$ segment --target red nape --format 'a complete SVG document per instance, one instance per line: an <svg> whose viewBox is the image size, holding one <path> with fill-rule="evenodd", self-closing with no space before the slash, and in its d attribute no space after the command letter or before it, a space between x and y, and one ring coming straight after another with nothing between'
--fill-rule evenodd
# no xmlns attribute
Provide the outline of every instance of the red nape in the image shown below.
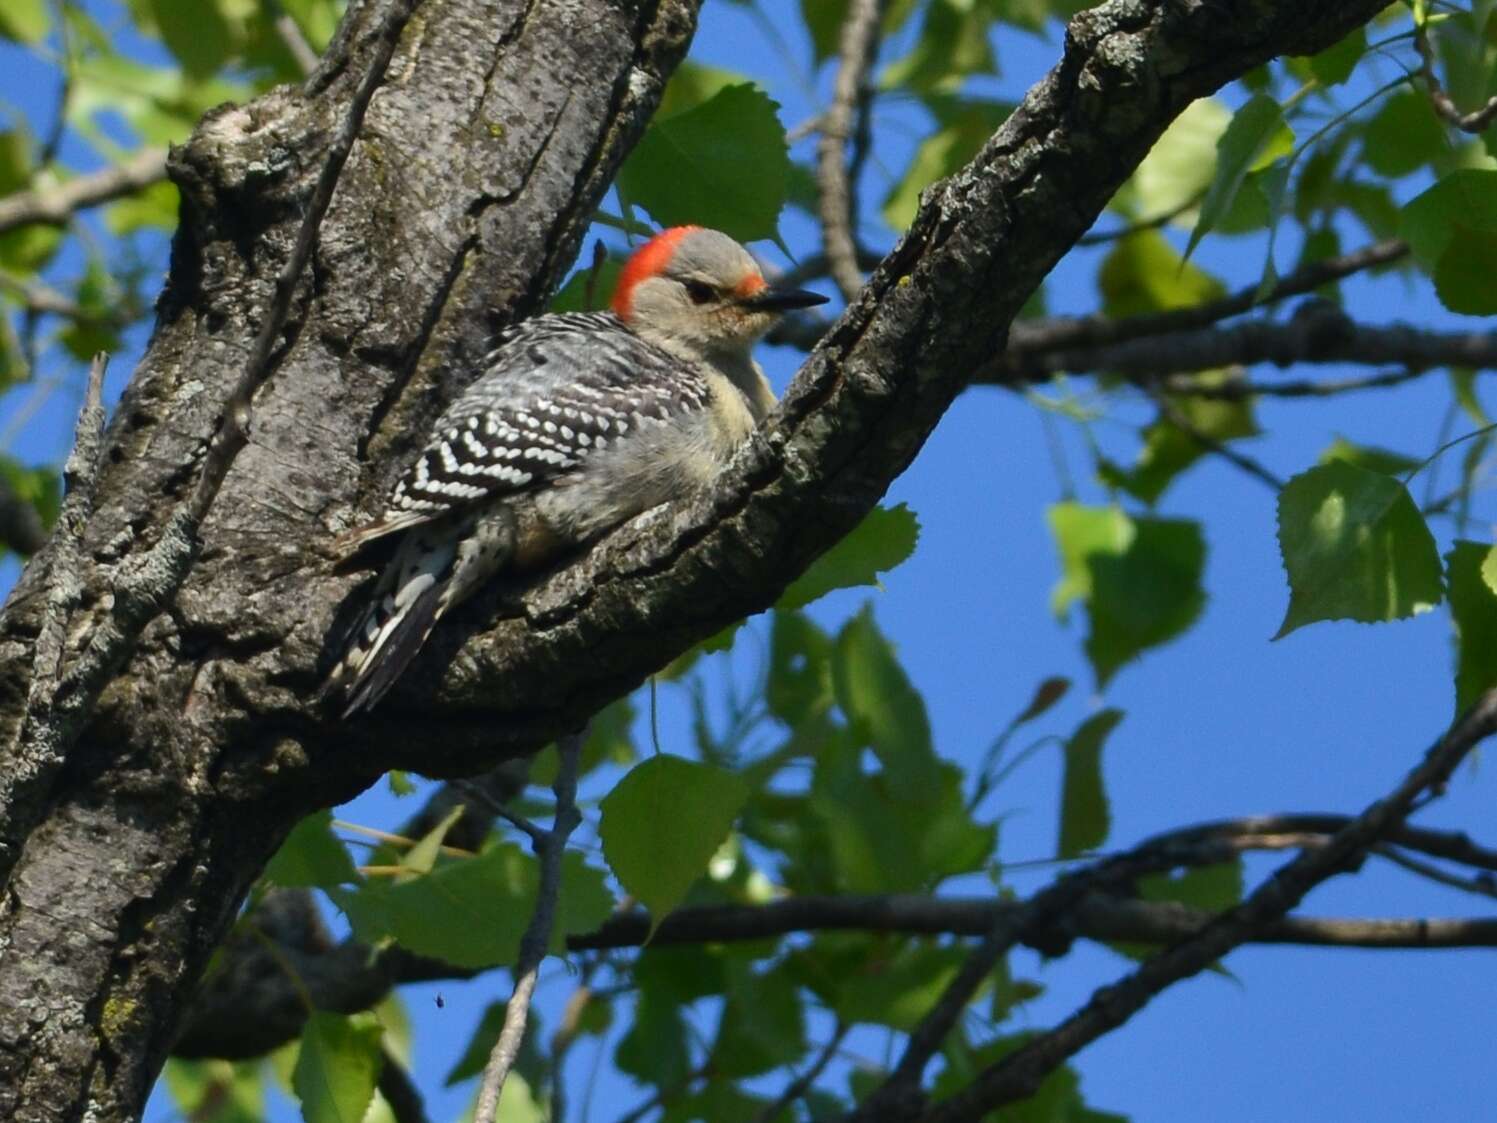
<svg viewBox="0 0 1497 1123"><path fill-rule="evenodd" d="M635 286L649 277L657 275L663 270L674 254L677 245L684 236L701 228L687 225L670 228L653 237L637 250L626 263L620 274L611 303L612 310L623 319L629 319L632 311L632 294Z"/></svg>

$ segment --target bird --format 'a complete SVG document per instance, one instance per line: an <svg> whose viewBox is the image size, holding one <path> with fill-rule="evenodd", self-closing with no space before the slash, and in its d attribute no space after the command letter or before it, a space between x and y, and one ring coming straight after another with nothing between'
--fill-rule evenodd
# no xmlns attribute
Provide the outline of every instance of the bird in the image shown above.
<svg viewBox="0 0 1497 1123"><path fill-rule="evenodd" d="M320 694L341 704L344 719L373 707L394 685L442 617L497 575L529 573L649 508L697 493L709 485L777 400L751 349L784 313L825 303L821 293L768 283L757 261L742 245L721 231L691 225L668 228L642 244L623 265L607 312L543 314L501 331L474 381L439 415L420 453L398 479L379 519L340 536L336 549L347 558L390 536L401 535Z"/></svg>

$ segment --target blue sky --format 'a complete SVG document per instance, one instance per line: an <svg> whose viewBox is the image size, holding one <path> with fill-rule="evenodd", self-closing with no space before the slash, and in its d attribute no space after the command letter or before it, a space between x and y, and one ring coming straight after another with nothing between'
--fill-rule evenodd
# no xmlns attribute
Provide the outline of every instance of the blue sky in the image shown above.
<svg viewBox="0 0 1497 1123"><path fill-rule="evenodd" d="M1186 636L1126 667L1099 697L1081 653L1084 620L1057 625L1048 602L1059 569L1044 512L1064 494L1037 410L1014 393L981 388L964 394L888 497L917 511L923 528L919 551L872 595L875 613L927 703L939 751L969 766L1047 675L1066 675L1078 685L1040 730L1066 734L1103 703L1127 712L1103 756L1116 846L1195 821L1269 811L1357 811L1396 781L1446 723L1452 708L1450 627L1443 610L1394 625L1318 624L1271 643L1287 602L1270 491L1218 460L1201 464L1164 497L1161 514L1203 519L1209 548L1205 615ZM1478 952L1364 952L1268 948L1237 951L1227 963L1236 981L1209 974L1176 987L1077 1061L1089 1103L1138 1120L1276 1120L1470 1118L1472 1100L1489 1098L1492 956ZM1437 375L1396 390L1312 403L1264 403L1251 453L1284 477L1308 467L1334 434L1419 455L1437 447L1447 396ZM720 0L708 3L691 57L758 77L781 103L787 127L807 119L831 78L798 79L810 56L798 33L798 5L765 2L768 21ZM1304 911L1324 915L1473 915L1482 903L1373 862L1361 876L1337 879L1316 892ZM497 972L476 984L411 988L403 994L416 1026L416 1072L444 1072L463 1047L484 1005L508 993L508 978ZM1055 848L1059 755L1041 752L989 800L988 811L1003 815L1001 857L1011 864L1049 856ZM1043 982L1047 992L1018 1015L1023 1026L1043 1029L1128 965L1106 949L1082 946L1053 965L1021 952L1014 972ZM875 214L890 172L898 174L925 125L919 110L896 102L874 120L881 138L864 187L866 240L879 248L893 240ZM1349 281L1346 304L1361 320L1472 328L1486 325L1444 312L1424 286ZM1480 757L1418 822L1469 830L1485 842L1497 783ZM65 450L81 371L55 368L63 383L6 450L37 461L57 461ZM1058 57L1060 45L1004 27L995 39L1003 73L987 92L1014 99ZM0 47L0 99L35 118L51 105L51 86L10 47ZM1257 280L1262 240L1208 238L1198 258L1233 287ZM1048 286L1051 311L1086 311L1094 307L1094 259L1063 263ZM1127 462L1151 410L1135 402L1098 428L1101 441ZM643 1095L605 1067L593 1094L592 1120L612 1120ZM1058 426L1080 499L1104 503L1078 432ZM410 811L379 787L340 814L387 827ZM660 691L665 748L684 732L684 697L668 685ZM764 629L757 621L732 656L718 657L738 677L751 673ZM469 1087L427 1098L433 1120L452 1120L467 1106ZM869 598L845 592L817 605L817 616L834 625ZM570 989L565 969L553 961L544 973L543 1017ZM792 248L812 247L815 233L803 216L787 213L783 232ZM764 362L782 387L797 362L794 353L765 351ZM849 1044L861 1056L882 1057L883 1034L862 1034ZM1020 891L1039 887L1054 871L1044 868L1009 875ZM574 1087L588 1074L591 1046L579 1046L569 1065ZM116 356L111 379L117 390L139 352ZM164 1123L173 1111L159 1095L145 1118ZM0 433L19 406L13 397L0 406ZM1278 862L1252 859L1250 884ZM1280 262L1292 260L1294 245L1281 243ZM296 1118L284 1103L272 1118Z"/></svg>

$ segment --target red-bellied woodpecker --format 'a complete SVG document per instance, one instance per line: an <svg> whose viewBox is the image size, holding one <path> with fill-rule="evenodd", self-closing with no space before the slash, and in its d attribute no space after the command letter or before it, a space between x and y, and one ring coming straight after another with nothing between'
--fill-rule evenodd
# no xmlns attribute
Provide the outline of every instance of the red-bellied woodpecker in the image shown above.
<svg viewBox="0 0 1497 1123"><path fill-rule="evenodd" d="M506 330L486 357L483 372L438 419L423 451L398 481L381 520L344 536L352 550L397 531L406 533L323 691L342 700L345 716L373 706L401 674L441 617L498 572L529 569L653 506L690 493L711 481L776 400L750 349L782 312L824 302L819 294L770 286L746 249L718 231L689 226L668 229L642 246L623 267L609 312L542 315Z"/></svg>

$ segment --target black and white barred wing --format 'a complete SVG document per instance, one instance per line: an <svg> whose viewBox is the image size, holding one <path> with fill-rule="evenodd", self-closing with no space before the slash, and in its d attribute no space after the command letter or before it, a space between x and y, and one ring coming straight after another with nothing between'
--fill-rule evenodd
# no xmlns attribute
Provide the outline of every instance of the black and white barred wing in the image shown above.
<svg viewBox="0 0 1497 1123"><path fill-rule="evenodd" d="M538 489L579 467L588 457L603 452L644 425L705 407L709 391L702 377L668 353L641 340L610 313L547 315L507 330L486 358L486 371L439 417L426 447L397 483L383 519L348 536L353 548L396 531L485 505L487 501Z"/></svg>

